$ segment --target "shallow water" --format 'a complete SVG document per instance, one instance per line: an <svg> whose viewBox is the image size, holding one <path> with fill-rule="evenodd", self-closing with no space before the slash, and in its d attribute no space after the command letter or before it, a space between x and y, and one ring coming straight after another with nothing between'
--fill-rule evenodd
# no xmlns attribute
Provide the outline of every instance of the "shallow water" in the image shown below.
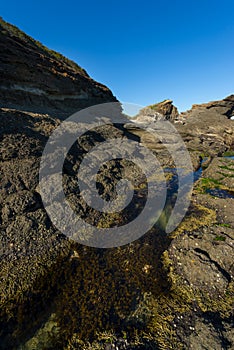
<svg viewBox="0 0 234 350"><path fill-rule="evenodd" d="M200 166L194 173L194 182L195 182L201 178L203 169L202 168L201 164Z"/></svg>
<svg viewBox="0 0 234 350"><path fill-rule="evenodd" d="M230 191L225 190L216 188L212 188L214 189L207 189L206 192L207 193L215 197L222 198L234 198L234 193Z"/></svg>
<svg viewBox="0 0 234 350"><path fill-rule="evenodd" d="M208 157L205 157L201 160L199 168L194 172L194 182L195 182L201 178L202 176L203 170L203 166L202 168L203 163L207 161Z"/></svg>

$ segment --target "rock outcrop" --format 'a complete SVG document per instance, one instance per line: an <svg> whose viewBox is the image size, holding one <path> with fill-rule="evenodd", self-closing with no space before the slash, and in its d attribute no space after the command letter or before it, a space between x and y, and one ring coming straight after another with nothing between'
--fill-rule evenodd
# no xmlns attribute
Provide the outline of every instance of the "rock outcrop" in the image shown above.
<svg viewBox="0 0 234 350"><path fill-rule="evenodd" d="M148 106L140 110L139 114L134 118L136 121L141 122L153 122L159 120L169 120L174 121L179 115L177 108L173 105L173 101L171 100L164 100L164 101Z"/></svg>
<svg viewBox="0 0 234 350"><path fill-rule="evenodd" d="M177 128L185 141L188 148L191 151L199 150L199 151L212 156L222 155L226 151L234 149L234 128L233 121L229 119L233 115L234 105L234 94L222 100L199 105L194 105L192 109L183 113L183 124L178 124Z"/></svg>
<svg viewBox="0 0 234 350"><path fill-rule="evenodd" d="M225 152L230 150L234 150L234 125L233 120L230 119L233 113L234 105L234 94L222 100L215 102L211 102L206 104L196 105L190 110L179 115L176 119L170 118L169 119L180 133L194 161L195 168L198 164L194 157L197 152L204 155L216 156L221 155ZM152 149L157 153L159 157L164 158L165 162L169 162L169 159L165 152L161 152L164 148L158 137L152 137L152 131L158 129L158 124L155 123L159 120L165 120L165 115L149 107L146 107L132 120L135 124L125 125L126 129L127 129L138 136L143 144ZM173 143L172 138L169 132L165 139ZM176 143L173 147L177 148ZM145 132L149 129L149 133Z"/></svg>
<svg viewBox="0 0 234 350"><path fill-rule="evenodd" d="M210 103L198 104L194 104L192 107L191 111L188 111L188 115L193 112L198 112L198 114L200 110L210 110L214 113L218 113L219 114L224 115L229 118L231 118L234 114L234 95L230 95L222 100L209 102Z"/></svg>

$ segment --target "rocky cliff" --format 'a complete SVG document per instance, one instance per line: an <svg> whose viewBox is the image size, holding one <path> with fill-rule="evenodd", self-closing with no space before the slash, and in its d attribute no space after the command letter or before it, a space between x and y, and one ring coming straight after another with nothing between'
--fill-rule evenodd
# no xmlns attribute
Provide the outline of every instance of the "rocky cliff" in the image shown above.
<svg viewBox="0 0 234 350"><path fill-rule="evenodd" d="M76 111L81 108L104 102L116 100L109 89L105 86L91 79L84 69L60 54L47 48L24 33L16 27L0 19L0 42L1 62L0 71L1 75L0 92L1 106L26 110L37 112L56 112L68 114Z"/></svg>

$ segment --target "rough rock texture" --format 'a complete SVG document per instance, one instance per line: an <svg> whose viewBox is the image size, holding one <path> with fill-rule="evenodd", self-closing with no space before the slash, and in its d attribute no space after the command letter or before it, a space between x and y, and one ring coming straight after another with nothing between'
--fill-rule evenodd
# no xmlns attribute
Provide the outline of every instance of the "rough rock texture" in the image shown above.
<svg viewBox="0 0 234 350"><path fill-rule="evenodd" d="M234 200L234 160L227 158L214 158L206 170L204 170L202 178L196 183L192 205L198 209L194 216L195 210L191 211L191 216L173 234L174 238L168 250L168 256L171 261L171 275L174 282L174 287L186 291L188 300L191 298L192 304L190 311L181 315L182 322L176 322L177 334L181 337L187 324L188 333L185 342L185 348L192 349L233 349L234 335L233 329L234 321L233 307L234 303L234 267L233 263L234 245L234 222L233 218ZM216 188L214 195L207 194L210 190ZM232 193L232 197L227 196Z"/></svg>
<svg viewBox="0 0 234 350"><path fill-rule="evenodd" d="M195 169L199 166L199 156L219 156L230 150L234 151L234 122L230 119L234 106L234 94L223 100L202 105L197 105L191 110L180 115L173 125L177 129L191 154ZM126 124L125 128L140 137L141 143L146 146L155 151L160 159L166 163L171 164L170 156L167 153L158 135L161 135L160 127L156 121L164 119L160 113L156 112L156 118L153 111L147 107L142 114L133 119L134 124ZM164 136L165 142L173 144L173 136L168 129L168 134ZM178 144L174 142L174 149L178 149Z"/></svg>
<svg viewBox="0 0 234 350"><path fill-rule="evenodd" d="M149 106L151 109L156 111L164 116L166 120L173 120L177 118L179 114L177 108L173 105L173 101L171 100L165 100L163 101L153 105Z"/></svg>
<svg viewBox="0 0 234 350"><path fill-rule="evenodd" d="M233 103L234 99L234 95L230 95L222 100L209 102L210 103L198 104L194 104L192 107L191 111L188 111L188 115L189 114L195 111L198 112L202 109L203 110L210 110L214 113L218 113L226 116L229 118L231 118L234 114L234 108ZM187 112L183 113L186 114L186 113Z"/></svg>
<svg viewBox="0 0 234 350"><path fill-rule="evenodd" d="M153 122L159 120L175 120L179 115L177 108L173 105L173 101L171 100L165 100L163 101L153 105L148 106L140 110L139 114L134 118L136 121L143 122Z"/></svg>
<svg viewBox="0 0 234 350"><path fill-rule="evenodd" d="M51 306L51 301L57 293L60 284L64 284L63 275L65 267L70 264L71 244L52 224L44 209L38 189L38 179L40 160L41 155L48 137L66 115L93 104L115 101L111 91L103 85L92 80L83 69L59 54L46 48L16 28L0 19L0 42L1 52L0 67L1 75L0 98L0 205L0 321L0 349L13 349L26 337L30 336L43 321Z"/></svg>
<svg viewBox="0 0 234 350"><path fill-rule="evenodd" d="M0 19L0 41L1 63L0 70L1 74L0 91L0 95L1 105L5 107L48 113L48 110L61 113L69 114L87 106L116 100L108 88L90 78L86 72L76 64L59 54L53 51L48 49L15 27Z"/></svg>
<svg viewBox="0 0 234 350"><path fill-rule="evenodd" d="M234 224L233 220L234 200L234 158L219 157L223 155L234 155L234 121L229 119L233 115L234 103L234 94L223 100L194 106L191 111L185 112L177 118L174 125L182 137L190 153L195 171L200 166L199 170L195 174L196 183L190 209L180 227L171 235L172 241L163 256L164 266L168 267L168 272L174 293L172 300L179 302L180 307L168 306L172 321L172 326L176 335L173 344L179 339L178 348L185 349L232 349L234 342L233 326L234 322L234 293L233 286L234 268L233 264L234 248ZM152 149L163 163L173 167L173 162L165 147L166 143L171 144L174 150L179 150L178 146L173 140L173 136L169 133L164 135L164 144L159 140L162 133L157 122L160 118L153 119L150 111L146 109L144 117L134 119L135 125L125 124L126 128L140 137L141 143Z"/></svg>
<svg viewBox="0 0 234 350"><path fill-rule="evenodd" d="M216 155L220 155L229 149L234 150L234 130L233 121L229 119L232 116L234 108L234 95L231 95L223 100L206 104L196 105L189 111L184 113L183 116L184 125L178 124L178 129L186 143L190 151L199 150L205 154Z"/></svg>

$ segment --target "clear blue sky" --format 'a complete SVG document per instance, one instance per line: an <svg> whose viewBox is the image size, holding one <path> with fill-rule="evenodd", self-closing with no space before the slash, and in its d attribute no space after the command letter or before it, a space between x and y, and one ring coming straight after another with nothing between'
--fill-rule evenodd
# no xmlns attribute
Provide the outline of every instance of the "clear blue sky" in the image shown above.
<svg viewBox="0 0 234 350"><path fill-rule="evenodd" d="M176 0L172 1L160 0L144 0L140 1L122 0L116 1L108 0L70 0L64 1L34 0L2 0L0 6L0 14L5 20L14 24L47 46L62 53L75 61L88 71L91 77L102 83L106 84L121 101L147 105L168 98L172 98L180 111L188 109L194 103L207 102L211 100L220 99L234 92L234 0L218 0Z"/></svg>

